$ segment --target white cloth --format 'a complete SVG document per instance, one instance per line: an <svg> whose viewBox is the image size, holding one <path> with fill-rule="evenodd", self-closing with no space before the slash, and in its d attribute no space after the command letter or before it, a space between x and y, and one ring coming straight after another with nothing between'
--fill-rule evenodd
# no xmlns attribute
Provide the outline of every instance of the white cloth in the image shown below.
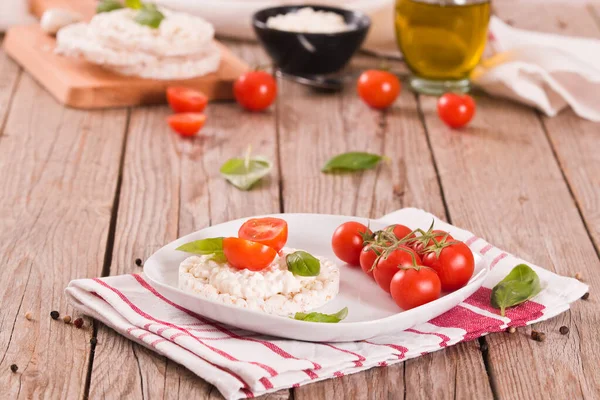
<svg viewBox="0 0 600 400"><path fill-rule="evenodd" d="M455 227L436 219L436 227L449 231L455 239L464 241L471 249L484 257L491 270L482 288L458 306L426 323L396 334L358 342L340 343L312 343L262 336L211 321L169 301L152 287L144 275L125 275L105 278L73 280L66 289L68 300L78 310L102 322L124 336L182 365L217 387L226 399L249 397L357 372L374 367L382 367L438 350L451 345L505 329L509 326L522 326L545 320L569 309L569 304L587 292L588 286L575 279L563 277L529 263L539 276L544 290L532 300L507 310L505 318L489 305L491 288L512 270L514 266L525 261L502 251L469 232ZM421 210L408 208L386 215L382 220L427 229L434 216Z"/></svg>
<svg viewBox="0 0 600 400"><path fill-rule="evenodd" d="M560 36L552 34L532 32L514 28L504 23L496 17L491 17L489 29L489 45L497 54L483 61L471 75L473 83L492 95L506 97L537 108L549 116L554 116L566 106L570 106L577 115L588 120L600 122L600 40Z"/></svg>

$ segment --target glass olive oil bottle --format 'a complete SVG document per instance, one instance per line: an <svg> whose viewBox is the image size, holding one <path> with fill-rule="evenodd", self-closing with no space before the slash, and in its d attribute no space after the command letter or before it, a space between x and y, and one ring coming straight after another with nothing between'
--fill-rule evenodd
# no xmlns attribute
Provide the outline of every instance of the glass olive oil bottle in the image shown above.
<svg viewBox="0 0 600 400"><path fill-rule="evenodd" d="M490 2L486 0L396 0L395 19L395 26L397 41L408 66L414 74L411 84L418 91L436 94L451 90L467 91L469 87L468 77L481 58L486 43L488 23L490 16Z"/></svg>

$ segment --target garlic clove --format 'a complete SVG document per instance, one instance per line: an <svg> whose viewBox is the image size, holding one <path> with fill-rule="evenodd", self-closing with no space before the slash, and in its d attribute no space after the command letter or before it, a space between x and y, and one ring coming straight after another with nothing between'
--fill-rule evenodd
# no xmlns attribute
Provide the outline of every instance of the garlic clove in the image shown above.
<svg viewBox="0 0 600 400"><path fill-rule="evenodd" d="M67 10L58 8L54 8L45 11L42 16L40 21L40 25L43 31L51 35L55 35L60 29L70 24L78 22L82 20L82 16L80 14Z"/></svg>

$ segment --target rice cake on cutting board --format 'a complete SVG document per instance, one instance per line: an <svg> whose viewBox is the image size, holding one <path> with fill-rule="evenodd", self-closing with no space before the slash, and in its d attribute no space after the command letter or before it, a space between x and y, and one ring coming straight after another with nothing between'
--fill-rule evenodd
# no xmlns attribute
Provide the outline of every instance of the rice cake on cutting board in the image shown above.
<svg viewBox="0 0 600 400"><path fill-rule="evenodd" d="M4 40L5 51L27 71L59 101L70 107L88 109L119 107L162 103L166 102L165 91L168 86L179 85L196 88L202 91L212 100L225 100L233 98L232 87L236 78L248 69L247 65L223 45L216 42L221 51L221 61L218 71L199 77L182 80L154 80L120 75L88 62L54 54L56 39L43 32L38 23L33 25L17 26L9 29ZM86 19L92 18L95 11L95 0L31 0L31 10L39 17L45 10L57 7L79 12Z"/></svg>

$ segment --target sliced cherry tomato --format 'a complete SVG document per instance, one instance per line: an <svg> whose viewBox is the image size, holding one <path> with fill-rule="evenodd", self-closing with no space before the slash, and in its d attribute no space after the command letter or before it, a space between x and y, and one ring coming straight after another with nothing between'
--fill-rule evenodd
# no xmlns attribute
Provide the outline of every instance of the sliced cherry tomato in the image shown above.
<svg viewBox="0 0 600 400"><path fill-rule="evenodd" d="M373 249L373 245L369 244L369 245L364 246L360 253L359 262L362 269L366 274L373 278L373 270L374 264L378 256L378 254Z"/></svg>
<svg viewBox="0 0 600 400"><path fill-rule="evenodd" d="M389 107L399 95L401 89L401 85L396 75L386 71L376 70L367 70L362 73L359 78L357 84L357 90L359 95L365 103L374 108L379 109L384 109Z"/></svg>
<svg viewBox="0 0 600 400"><path fill-rule="evenodd" d="M353 266L360 266L360 254L364 244L364 239L362 234L366 233L370 235L373 233L364 225L355 221L351 221L342 224L336 229L332 237L332 248L337 257L343 261Z"/></svg>
<svg viewBox="0 0 600 400"><path fill-rule="evenodd" d="M393 277L398 271L400 267L410 267L414 265L422 265L420 257L409 247L401 245L385 257L381 257L377 263L373 272L374 279L382 289L389 293L390 291L390 283Z"/></svg>
<svg viewBox="0 0 600 400"><path fill-rule="evenodd" d="M442 248L438 256L435 251L429 252L424 255L422 259L424 265L429 267L436 271L441 281L442 290L447 291L453 291L465 286L473 275L475 263L473 255L467 244L461 243L452 244Z"/></svg>
<svg viewBox="0 0 600 400"><path fill-rule="evenodd" d="M432 236L438 243L445 242L449 242L455 239L447 232L440 230L434 230L430 232ZM432 246L434 243L433 239L429 239L425 245L424 241L418 241L414 242L411 246L418 254L422 256L426 247Z"/></svg>
<svg viewBox="0 0 600 400"><path fill-rule="evenodd" d="M452 128L459 128L469 123L475 113L476 106L474 101L470 95L461 95L453 93L446 93L438 99L437 107L438 115L442 121Z"/></svg>
<svg viewBox="0 0 600 400"><path fill-rule="evenodd" d="M261 218L251 219L245 222L240 228L237 235L241 238L260 243L271 247L277 251L280 251L284 246L287 241L288 235L288 227L287 222L279 218L267 217Z"/></svg>
<svg viewBox="0 0 600 400"><path fill-rule="evenodd" d="M412 237L416 237L414 233L412 233L412 229L404 225L398 224L385 228L386 230L390 228L391 227L393 227L393 232L397 239L403 239L409 236L409 234L412 239Z"/></svg>
<svg viewBox="0 0 600 400"><path fill-rule="evenodd" d="M192 136L196 134L204 125L206 120L206 115L199 113L183 113L171 115L167 119L168 123L173 130L177 133L183 136Z"/></svg>
<svg viewBox="0 0 600 400"><path fill-rule="evenodd" d="M208 102L208 97L201 92L197 90L185 87L174 86L174 87L167 87L167 100L170 106L175 113L193 112L196 113L202 112L205 108Z"/></svg>
<svg viewBox="0 0 600 400"><path fill-rule="evenodd" d="M262 244L239 238L229 237L223 239L223 250L229 264L234 267L240 269L247 269L253 271L259 271L269 266L278 253L272 248Z"/></svg>
<svg viewBox="0 0 600 400"><path fill-rule="evenodd" d="M408 310L430 302L439 298L441 293L441 285L440 280L436 272L429 268L424 267L412 268L400 269L394 276L390 284L390 292L397 305L404 310Z"/></svg>
<svg viewBox="0 0 600 400"><path fill-rule="evenodd" d="M252 71L241 75L234 84L234 96L237 102L243 107L251 111L260 111L265 109L273 103L277 94L277 85L275 79L268 73L264 71Z"/></svg>

